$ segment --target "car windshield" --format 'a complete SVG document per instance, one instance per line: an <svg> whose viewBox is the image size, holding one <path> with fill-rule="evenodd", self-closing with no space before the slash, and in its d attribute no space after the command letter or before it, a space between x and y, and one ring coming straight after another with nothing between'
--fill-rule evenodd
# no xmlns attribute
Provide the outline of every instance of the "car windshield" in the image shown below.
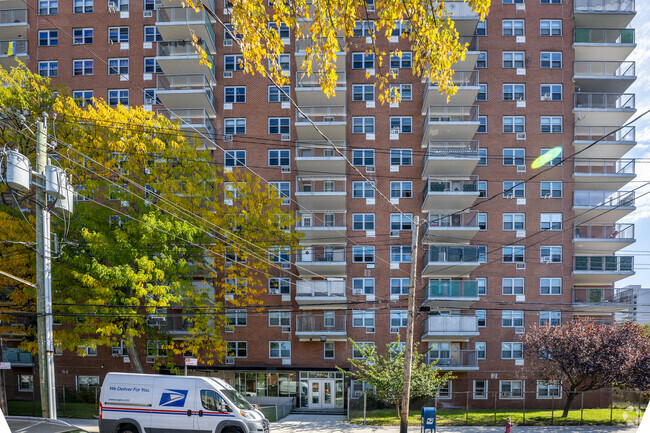
<svg viewBox="0 0 650 433"><path fill-rule="evenodd" d="M220 392L231 402L239 409L252 410L253 406L238 392L236 390L228 389L221 389Z"/></svg>

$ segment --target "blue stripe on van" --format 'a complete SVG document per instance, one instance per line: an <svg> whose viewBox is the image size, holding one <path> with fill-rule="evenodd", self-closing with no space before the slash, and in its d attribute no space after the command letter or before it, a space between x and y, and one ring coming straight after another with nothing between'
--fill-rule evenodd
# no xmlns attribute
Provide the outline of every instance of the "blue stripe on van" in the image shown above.
<svg viewBox="0 0 650 433"><path fill-rule="evenodd" d="M164 414L167 415L177 415L188 416L186 411L170 410L166 410L143 408L112 408L104 407L101 409L105 412L114 412L137 413ZM234 417L228 413L214 412L208 412L204 411L202 416L225 417ZM191 411L192 416L199 416L198 411Z"/></svg>

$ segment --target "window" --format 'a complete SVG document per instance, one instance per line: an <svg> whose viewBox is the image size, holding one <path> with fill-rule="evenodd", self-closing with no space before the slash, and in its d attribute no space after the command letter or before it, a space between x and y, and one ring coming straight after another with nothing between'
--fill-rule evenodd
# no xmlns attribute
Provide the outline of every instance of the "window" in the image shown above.
<svg viewBox="0 0 650 433"><path fill-rule="evenodd" d="M244 309L226 309L226 317L228 321L228 327L236 327L247 326L247 311Z"/></svg>
<svg viewBox="0 0 650 433"><path fill-rule="evenodd" d="M120 43L129 42L129 27L108 27L108 39L109 43Z"/></svg>
<svg viewBox="0 0 650 433"><path fill-rule="evenodd" d="M408 295L409 287L409 278L390 278L390 295Z"/></svg>
<svg viewBox="0 0 650 433"><path fill-rule="evenodd" d="M58 77L58 61L42 61L38 63L38 67L39 75L43 77Z"/></svg>
<svg viewBox="0 0 650 433"><path fill-rule="evenodd" d="M291 258L290 255L290 247L286 246L282 247L269 247L269 260L274 263L279 263L283 264L286 263L290 263Z"/></svg>
<svg viewBox="0 0 650 433"><path fill-rule="evenodd" d="M475 313L477 320L478 327L486 327L486 310L476 310Z"/></svg>
<svg viewBox="0 0 650 433"><path fill-rule="evenodd" d="M224 89L224 103L246 103L246 86L225 86Z"/></svg>
<svg viewBox="0 0 650 433"><path fill-rule="evenodd" d="M167 342L162 340L147 340L146 353L146 357L154 357L154 358L167 356L167 350L166 348Z"/></svg>
<svg viewBox="0 0 650 433"><path fill-rule="evenodd" d="M524 31L524 20L502 20L502 36L523 36L525 32Z"/></svg>
<svg viewBox="0 0 650 433"><path fill-rule="evenodd" d="M562 36L562 20L540 20L540 36Z"/></svg>
<svg viewBox="0 0 650 433"><path fill-rule="evenodd" d="M364 214L352 214L352 230L375 230L375 213L366 213Z"/></svg>
<svg viewBox="0 0 650 433"><path fill-rule="evenodd" d="M275 86L268 86L268 102L272 103L273 102L288 102L289 98ZM289 96L291 91L289 86L282 86L282 90Z"/></svg>
<svg viewBox="0 0 650 433"><path fill-rule="evenodd" d="M562 278L540 278L540 295L562 295Z"/></svg>
<svg viewBox="0 0 650 433"><path fill-rule="evenodd" d="M108 75L120 75L129 73L129 58L113 58L108 60Z"/></svg>
<svg viewBox="0 0 650 433"><path fill-rule="evenodd" d="M361 295L359 294L368 295L375 295L375 278L353 278L353 295ZM374 319L374 311L373 313L373 321Z"/></svg>
<svg viewBox="0 0 650 433"><path fill-rule="evenodd" d="M540 67L543 68L562 69L562 52L540 52Z"/></svg>
<svg viewBox="0 0 650 433"><path fill-rule="evenodd" d="M286 167L290 166L290 150L286 149L287 150L269 150L268 157L268 165L271 167Z"/></svg>
<svg viewBox="0 0 650 433"><path fill-rule="evenodd" d="M480 51L479 50L476 64L476 68L487 68L487 51Z"/></svg>
<svg viewBox="0 0 650 433"><path fill-rule="evenodd" d="M439 365L449 364L451 359L451 343L447 342L433 342L429 344L428 357L429 361L437 360Z"/></svg>
<svg viewBox="0 0 650 433"><path fill-rule="evenodd" d="M561 311L539 311L539 326L561 326Z"/></svg>
<svg viewBox="0 0 650 433"><path fill-rule="evenodd" d="M365 53L352 53L352 69L370 69L374 68L374 54L365 55Z"/></svg>
<svg viewBox="0 0 650 433"><path fill-rule="evenodd" d="M488 380L473 380L473 399L487 399L488 395Z"/></svg>
<svg viewBox="0 0 650 433"><path fill-rule="evenodd" d="M478 36L487 36L487 31L486 20L479 20L475 31L475 35Z"/></svg>
<svg viewBox="0 0 650 433"><path fill-rule="evenodd" d="M540 262L543 263L547 262L554 263L562 263L562 246L540 246Z"/></svg>
<svg viewBox="0 0 650 433"><path fill-rule="evenodd" d="M403 134L408 133L412 133L412 116L390 116L390 133L398 133Z"/></svg>
<svg viewBox="0 0 650 433"><path fill-rule="evenodd" d="M399 21L400 20L395 20L394 23L395 27L392 31L391 36L395 36L398 37L402 35L403 34L409 34L411 30L410 31L410 26L408 23Z"/></svg>
<svg viewBox="0 0 650 433"><path fill-rule="evenodd" d="M407 214L390 214L390 231L408 231L412 230L412 222L413 218L411 213Z"/></svg>
<svg viewBox="0 0 650 433"><path fill-rule="evenodd" d="M523 343L519 342L502 342L501 347L502 359L523 359Z"/></svg>
<svg viewBox="0 0 650 433"><path fill-rule="evenodd" d="M147 105L159 105L160 101L157 97L156 92L157 88L147 88L149 89L144 89L144 104Z"/></svg>
<svg viewBox="0 0 650 433"><path fill-rule="evenodd" d="M375 259L375 246L359 246L355 245L352 250L353 256L353 263L374 263Z"/></svg>
<svg viewBox="0 0 650 433"><path fill-rule="evenodd" d="M117 89L113 90L108 90L108 102L110 106L125 105L125 106L129 104L129 89Z"/></svg>
<svg viewBox="0 0 650 433"><path fill-rule="evenodd" d="M247 358L247 341L227 341L227 356L234 358Z"/></svg>
<svg viewBox="0 0 650 433"><path fill-rule="evenodd" d="M352 164L355 166L375 166L375 158L374 160L375 151L372 149L352 149Z"/></svg>
<svg viewBox="0 0 650 433"><path fill-rule="evenodd" d="M392 328L407 327L407 318L408 310L390 310L390 327Z"/></svg>
<svg viewBox="0 0 650 433"><path fill-rule="evenodd" d="M483 83L479 83L479 90L477 94L476 100L479 101L486 101L487 99L487 84Z"/></svg>
<svg viewBox="0 0 650 433"><path fill-rule="evenodd" d="M545 164L543 165L546 166L550 166L561 165L562 163L563 155L563 151L561 151L557 156ZM540 154L540 155L544 155L547 152L551 150L551 149L546 148L542 148Z"/></svg>
<svg viewBox="0 0 650 433"><path fill-rule="evenodd" d="M518 245L516 246L507 246L502 248L502 261L505 263L525 263L524 250L524 245Z"/></svg>
<svg viewBox="0 0 650 433"><path fill-rule="evenodd" d="M390 181L390 198L412 198L412 181Z"/></svg>
<svg viewBox="0 0 650 433"><path fill-rule="evenodd" d="M503 100L514 100L521 101L525 100L525 84L503 84Z"/></svg>
<svg viewBox="0 0 650 433"><path fill-rule="evenodd" d="M291 283L289 278L269 278L269 285L268 283L269 294L274 295L289 295L291 291Z"/></svg>
<svg viewBox="0 0 650 433"><path fill-rule="evenodd" d="M38 44L40 46L58 46L58 30L44 30L38 32L39 41Z"/></svg>
<svg viewBox="0 0 650 433"><path fill-rule="evenodd" d="M477 292L479 296L486 295L487 293L487 279L485 278L476 278L477 286Z"/></svg>
<svg viewBox="0 0 650 433"><path fill-rule="evenodd" d="M502 278L502 295L524 295L524 278Z"/></svg>
<svg viewBox="0 0 650 433"><path fill-rule="evenodd" d="M559 381L537 381L537 399L562 399L562 389Z"/></svg>
<svg viewBox="0 0 650 433"><path fill-rule="evenodd" d="M563 91L562 84L541 84L540 87L540 99L543 101L560 101L563 99L562 96Z"/></svg>
<svg viewBox="0 0 650 433"><path fill-rule="evenodd" d="M244 67L243 64L243 55L224 55L224 71L242 71Z"/></svg>
<svg viewBox="0 0 650 433"><path fill-rule="evenodd" d="M500 380L500 390L499 399L522 399L524 395L523 390L523 380Z"/></svg>
<svg viewBox="0 0 650 433"><path fill-rule="evenodd" d="M390 257L391 263L409 263L411 258L411 246L394 246L394 245L390 247Z"/></svg>
<svg viewBox="0 0 650 433"><path fill-rule="evenodd" d="M487 230L487 213L478 213L477 216L478 226L480 231L484 231Z"/></svg>
<svg viewBox="0 0 650 433"><path fill-rule="evenodd" d="M367 20L361 21L357 20L353 29L353 37L362 37L371 36L374 30L374 21L365 21Z"/></svg>
<svg viewBox="0 0 650 433"><path fill-rule="evenodd" d="M412 101L412 84L390 84L390 94L391 98L396 95L395 91L399 93L401 101Z"/></svg>
<svg viewBox="0 0 650 433"><path fill-rule="evenodd" d="M487 181L478 181L477 186L478 184L478 191L479 193L478 198L486 198L487 196Z"/></svg>
<svg viewBox="0 0 650 433"><path fill-rule="evenodd" d="M113 0L117 7L117 10L121 12L125 12L129 10L129 0Z"/></svg>
<svg viewBox="0 0 650 433"><path fill-rule="evenodd" d="M38 15L54 15L58 14L58 0L39 0L38 5Z"/></svg>
<svg viewBox="0 0 650 433"><path fill-rule="evenodd" d="M144 42L157 42L162 40L162 36L161 36L159 31L156 26L145 26L144 29Z"/></svg>
<svg viewBox="0 0 650 433"><path fill-rule="evenodd" d="M21 392L32 392L34 389L34 380L33 375L27 375L21 374L19 375L18 376L18 390Z"/></svg>
<svg viewBox="0 0 650 433"><path fill-rule="evenodd" d="M525 198L525 186L524 182L510 181L503 181L503 198Z"/></svg>
<svg viewBox="0 0 650 433"><path fill-rule="evenodd" d="M269 187L270 187L276 190L279 196L282 200L282 205L286 205L290 204L290 182L269 182Z"/></svg>
<svg viewBox="0 0 650 433"><path fill-rule="evenodd" d="M353 198L375 198L374 182L360 181L354 181L352 185Z"/></svg>
<svg viewBox="0 0 650 433"><path fill-rule="evenodd" d="M268 65L269 69L273 69L273 65L275 62L286 75L290 74L290 55L288 54L279 54L279 56L278 57L273 59L273 62L272 60L268 60Z"/></svg>
<svg viewBox="0 0 650 433"><path fill-rule="evenodd" d="M226 135L246 135L246 118L225 118L224 121L224 129Z"/></svg>
<svg viewBox="0 0 650 433"><path fill-rule="evenodd" d="M224 153L224 167L242 167L246 165L246 150L225 150Z"/></svg>
<svg viewBox="0 0 650 433"><path fill-rule="evenodd" d="M541 0L541 4L562 4L562 0Z"/></svg>
<svg viewBox="0 0 650 433"><path fill-rule="evenodd" d="M487 133L487 116L478 116L479 125L476 132L479 133Z"/></svg>
<svg viewBox="0 0 650 433"><path fill-rule="evenodd" d="M162 73L162 71L155 57L145 57L144 60L144 73Z"/></svg>
<svg viewBox="0 0 650 433"><path fill-rule="evenodd" d="M503 231L525 230L525 213L503 213Z"/></svg>
<svg viewBox="0 0 650 433"><path fill-rule="evenodd" d="M291 341L269 341L269 357L273 359L274 358L291 358Z"/></svg>
<svg viewBox="0 0 650 433"><path fill-rule="evenodd" d="M77 389L82 388L88 388L92 386L98 387L100 384L99 380L99 376L78 376L76 377L77 383Z"/></svg>
<svg viewBox="0 0 650 433"><path fill-rule="evenodd" d="M362 85L352 85L352 101L374 101L374 85L370 84L366 84Z"/></svg>
<svg viewBox="0 0 650 433"><path fill-rule="evenodd" d="M275 30L280 38L290 38L290 28L283 22L280 23L280 27L278 28L277 24L274 22L269 22L268 24L268 28L271 29Z"/></svg>
<svg viewBox="0 0 650 433"><path fill-rule="evenodd" d="M412 53L407 51L402 51L400 55L392 55L390 58L390 69L398 69L402 68L409 69L412 67Z"/></svg>
<svg viewBox="0 0 650 433"><path fill-rule="evenodd" d="M374 342L357 342L356 347L354 345L352 349L353 358L356 359L361 359L365 358L364 353L366 353L374 348L375 344Z"/></svg>
<svg viewBox="0 0 650 433"><path fill-rule="evenodd" d="M333 342L325 342L323 343L324 355L324 359L334 359L335 357L335 343Z"/></svg>
<svg viewBox="0 0 650 433"><path fill-rule="evenodd" d="M540 213L540 230L562 230L562 213Z"/></svg>
<svg viewBox="0 0 650 433"><path fill-rule="evenodd" d="M520 327L524 326L524 311L518 310L502 310L502 327Z"/></svg>
<svg viewBox="0 0 650 433"><path fill-rule="evenodd" d="M72 92L73 98L77 103L78 106L82 107L92 105L93 91L91 90L78 90Z"/></svg>
<svg viewBox="0 0 650 433"><path fill-rule="evenodd" d="M441 385L436 394L437 398L440 399L451 399L452 397L452 382L453 381L449 380L442 384Z"/></svg>
<svg viewBox="0 0 650 433"><path fill-rule="evenodd" d="M375 311L361 310L352 310L352 327L375 327Z"/></svg>
<svg viewBox="0 0 650 433"><path fill-rule="evenodd" d="M93 28L74 28L73 31L73 45L89 44L93 44L93 38L94 32Z"/></svg>
<svg viewBox="0 0 650 433"><path fill-rule="evenodd" d="M516 166L525 165L525 149L521 148L504 148L503 151L503 165L508 166Z"/></svg>
<svg viewBox="0 0 650 433"><path fill-rule="evenodd" d="M369 116L365 117L352 117L352 134L373 134L375 131L375 120L374 116Z"/></svg>
<svg viewBox="0 0 650 433"><path fill-rule="evenodd" d="M412 155L413 152L412 149L390 149L390 166L411 166L413 158Z"/></svg>
<svg viewBox="0 0 650 433"><path fill-rule="evenodd" d="M543 198L562 198L562 190L563 186L562 181L542 181L540 185L540 196Z"/></svg>
<svg viewBox="0 0 650 433"><path fill-rule="evenodd" d="M562 116L541 116L540 123L541 133L562 133Z"/></svg>
<svg viewBox="0 0 650 433"><path fill-rule="evenodd" d="M503 0L503 4L523 4L524 2L524 0Z"/></svg>
<svg viewBox="0 0 650 433"><path fill-rule="evenodd" d="M503 133L516 133L525 132L525 116L503 116Z"/></svg>
<svg viewBox="0 0 650 433"><path fill-rule="evenodd" d="M475 348L477 359L486 359L486 342L475 342Z"/></svg>
<svg viewBox="0 0 650 433"><path fill-rule="evenodd" d="M93 11L93 0L74 0L73 3L73 9L74 13L92 13Z"/></svg>
<svg viewBox="0 0 650 433"><path fill-rule="evenodd" d="M502 68L525 68L525 52L502 52Z"/></svg>
<svg viewBox="0 0 650 433"><path fill-rule="evenodd" d="M268 327L287 327L291 326L291 311L275 310L269 310L269 320Z"/></svg>
<svg viewBox="0 0 650 433"><path fill-rule="evenodd" d="M268 134L272 135L273 134L290 134L290 117L272 117L268 119Z"/></svg>
<svg viewBox="0 0 650 433"><path fill-rule="evenodd" d="M155 6L156 0L144 0L144 8L142 8L146 11L151 11L155 10Z"/></svg>

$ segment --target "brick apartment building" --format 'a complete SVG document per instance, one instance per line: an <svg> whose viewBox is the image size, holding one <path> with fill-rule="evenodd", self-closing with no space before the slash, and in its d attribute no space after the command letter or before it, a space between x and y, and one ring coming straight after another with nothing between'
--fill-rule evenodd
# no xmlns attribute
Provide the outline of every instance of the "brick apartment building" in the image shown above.
<svg viewBox="0 0 650 433"><path fill-rule="evenodd" d="M634 209L634 190L625 184L635 178L634 161L623 157L635 145L634 126L626 127L530 182L530 162L545 151L560 145L566 157L623 125L635 112L634 94L625 93L635 78L634 62L625 61L635 47L634 30L628 27L635 14L634 0L494 0L485 23L462 2L447 2L460 35L470 46L465 60L455 65L458 93L447 102L434 83L412 76L408 42L397 37L380 43L383 50L401 48L405 54L390 61L403 101L382 105L373 86L374 59L366 57L368 27L359 25L336 59L340 68L335 97L324 97L316 80L297 73L307 46L282 28L287 52L280 60L293 79L287 91L333 142L390 200L389 204L328 145L264 77L245 75L237 66L238 47L208 14L181 8L181 0L71 0L0 0L0 64L7 67L15 61L5 55L12 40L18 57L35 70L70 88L76 98L103 97L113 104L145 105L211 137L205 143L226 171L246 164L286 194L286 209L297 214L296 230L304 234L301 251L274 254L278 265L268 283L265 315L232 309L231 356L210 368L198 366L193 373L223 376L249 396L272 397L296 396L298 406L314 409L343 409L348 385L356 396L364 384L346 381L334 366L350 367L347 359L358 355L347 339L381 346L405 334L411 235L410 215L425 220L419 241L415 338L443 370L453 370L456 377L440 393L439 401L465 405L465 391L472 407L493 406L493 397L519 408L526 390L526 407L545 406L562 395L556 385L522 380L517 372L527 368L519 338L533 324L555 325L582 315L612 321L613 313L625 307L612 283L634 273L633 258L614 254L634 241L634 226L618 222ZM107 371L131 370L120 348L99 348L82 359L68 352L55 359L57 387L100 383ZM2 351L14 367L6 377L10 399L32 394L37 373L30 355L8 347ZM192 29L214 61L213 69L200 65L189 42ZM230 21L224 3L205 2L226 22ZM159 354L153 342L144 361L149 366ZM163 315L160 325L170 328Z"/></svg>

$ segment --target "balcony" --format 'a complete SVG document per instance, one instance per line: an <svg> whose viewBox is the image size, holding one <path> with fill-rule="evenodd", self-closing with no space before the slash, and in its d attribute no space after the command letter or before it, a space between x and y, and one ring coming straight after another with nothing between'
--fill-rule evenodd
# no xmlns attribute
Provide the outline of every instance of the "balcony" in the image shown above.
<svg viewBox="0 0 650 433"><path fill-rule="evenodd" d="M196 74L194 75L158 75L157 80L157 84L156 95L163 105L172 111L179 108L188 108L203 109L212 119L217 115L213 104L214 100L214 96L212 88L206 76L202 74Z"/></svg>
<svg viewBox="0 0 650 433"><path fill-rule="evenodd" d="M423 266L422 277L442 277L457 278L466 277L480 265L482 253L478 246L443 246L431 245L426 252L423 259L424 263Z"/></svg>
<svg viewBox="0 0 650 433"><path fill-rule="evenodd" d="M636 209L635 204L635 195L634 191L582 191L576 190L574 193L574 198L572 210L575 212L575 222L579 224L582 223L613 223L628 215Z"/></svg>
<svg viewBox="0 0 650 433"><path fill-rule="evenodd" d="M345 210L347 201L346 180L345 176L296 176L297 186L295 197L301 209L308 211L328 211Z"/></svg>
<svg viewBox="0 0 650 433"><path fill-rule="evenodd" d="M296 213L296 224L295 231L303 235L300 244L322 244L345 243L346 237L346 212L310 213L300 211Z"/></svg>
<svg viewBox="0 0 650 433"><path fill-rule="evenodd" d="M29 57L28 52L28 40L0 40L0 66L6 69L17 66L18 64L16 60L19 59L26 63ZM8 56L10 44L13 46L13 56Z"/></svg>
<svg viewBox="0 0 650 433"><path fill-rule="evenodd" d="M574 234L573 241L575 254L588 255L597 253L606 254L613 254L619 250L628 246L635 242L634 235L634 224L623 223L617 224L580 224L574 226Z"/></svg>
<svg viewBox="0 0 650 433"><path fill-rule="evenodd" d="M302 65L307 55L307 48L308 48L315 44L310 35L306 35L304 39L297 40L295 43L295 56L297 68L303 71ZM336 38L338 45L338 50L336 53L336 63L337 71L345 71L346 67L346 40L344 36L339 36ZM319 64L315 63L312 66L312 70L317 70L321 69Z"/></svg>
<svg viewBox="0 0 650 433"><path fill-rule="evenodd" d="M208 116L206 111L202 109L179 108L172 111L167 109L162 109L158 110L158 114L164 115L166 117L175 122L178 121L182 129L197 133L199 141L200 139L207 149L215 149L216 147L214 142L215 136L215 130L212 121Z"/></svg>
<svg viewBox="0 0 650 433"><path fill-rule="evenodd" d="M346 322L346 318L345 314L303 314L296 316L296 327L295 334L300 341L347 341Z"/></svg>
<svg viewBox="0 0 650 433"><path fill-rule="evenodd" d="M314 141L299 141L295 144L297 145L295 162L297 169L301 175L316 175L320 174L345 175L347 170L347 163L344 157L339 154L326 140L316 140ZM346 143L344 140L332 141L335 146L345 154L346 148Z"/></svg>
<svg viewBox="0 0 650 433"><path fill-rule="evenodd" d="M344 70L342 71L337 71L337 81L334 90L335 94L328 97L324 94L321 88L319 77L317 72L313 72L308 76L303 72L298 72L296 76L296 99L299 106L310 106L345 105L347 101L347 96L346 75Z"/></svg>
<svg viewBox="0 0 650 433"><path fill-rule="evenodd" d="M296 294L295 301L301 309L315 309L338 308L345 308L346 304L346 285L345 280L334 281L324 280L298 280L296 283Z"/></svg>
<svg viewBox="0 0 650 433"><path fill-rule="evenodd" d="M634 29L624 28L574 28L574 42L573 47L575 51L575 60L580 61L598 60L603 61L624 61L629 56L636 46Z"/></svg>
<svg viewBox="0 0 650 433"><path fill-rule="evenodd" d="M479 336L477 316L465 315L449 315L445 316L439 315L429 316L423 323L423 330L422 341L468 341L474 337Z"/></svg>
<svg viewBox="0 0 650 433"><path fill-rule="evenodd" d="M321 245L319 246L306 246L298 253L295 264L302 278L323 278L346 277L346 267L345 246L337 245Z"/></svg>
<svg viewBox="0 0 650 433"><path fill-rule="evenodd" d="M467 309L474 303L479 301L477 281L471 280L430 280L428 285L424 287L423 300L423 305L435 308Z"/></svg>
<svg viewBox="0 0 650 433"><path fill-rule="evenodd" d="M435 364L435 366L444 371L479 371L477 355L476 350L453 350L453 349L445 354L448 356L438 358L434 357L432 353L428 351L426 362L430 365Z"/></svg>
<svg viewBox="0 0 650 433"><path fill-rule="evenodd" d="M449 214L450 213L442 213L430 212L424 228L424 234L422 242L425 244L440 244L449 243L453 244L468 243L471 241L479 230L478 217L478 211L471 210L466 212Z"/></svg>
<svg viewBox="0 0 650 433"><path fill-rule="evenodd" d="M469 141L429 141L426 154L425 153L424 167L422 175L424 179L428 176L437 175L450 175L471 174L478 163L480 159L478 151L478 140L471 140Z"/></svg>
<svg viewBox="0 0 650 433"><path fill-rule="evenodd" d="M207 77L212 85L216 84L214 70L213 55L208 45L204 41L199 44L208 54L207 59L211 65L206 65L200 64L196 49L190 42L182 41L159 41L157 44L157 55L156 59L165 75L201 74Z"/></svg>
<svg viewBox="0 0 650 433"><path fill-rule="evenodd" d="M26 38L29 27L28 20L28 13L27 9L15 8L17 9L0 9L0 40L11 40L16 39L21 35ZM24 6L25 3L21 4Z"/></svg>
<svg viewBox="0 0 650 433"><path fill-rule="evenodd" d="M478 178L475 174L468 176L448 176L444 177L434 176L430 176L426 181L423 192L423 198L422 211L456 211L470 207L475 201L479 194L478 189Z"/></svg>
<svg viewBox="0 0 650 433"><path fill-rule="evenodd" d="M462 59L452 64L452 69L460 71L467 71L475 69L476 63L479 53L479 40L477 36L459 36L459 42L463 45L467 45L467 49L465 59ZM427 78L423 74L422 79L423 83L427 82ZM474 31L467 33L473 35ZM449 3L445 3L446 7Z"/></svg>
<svg viewBox="0 0 650 433"><path fill-rule="evenodd" d="M332 140L345 140L347 127L346 106L330 106L324 105L322 106L300 106L300 108L305 115L297 111L295 124L298 140L302 141L323 140L323 137L308 119L309 117L325 136Z"/></svg>
<svg viewBox="0 0 650 433"><path fill-rule="evenodd" d="M574 135L573 144L575 152L582 152L578 155L583 158L608 158L617 159L623 156L636 145L635 130L635 126L627 126L622 128L614 126L576 126L574 129ZM587 148L597 140L601 140L594 145Z"/></svg>
<svg viewBox="0 0 650 433"><path fill-rule="evenodd" d="M622 159L618 160L608 159L588 159L576 158L574 161L574 186L576 189L587 190L620 189L636 177L635 170L635 159Z"/></svg>
<svg viewBox="0 0 650 433"><path fill-rule="evenodd" d="M612 93L622 93L626 91L636 79L635 70L635 62L631 61L620 62L604 61L575 61L573 80L577 86L584 92L589 92L606 91Z"/></svg>
<svg viewBox="0 0 650 433"><path fill-rule="evenodd" d="M468 4L462 1L453 1L445 2L445 7L447 14L451 17L454 22L455 27L458 33L468 35L474 34L479 20L479 15L470 8Z"/></svg>
<svg viewBox="0 0 650 433"><path fill-rule="evenodd" d="M573 271L575 285L592 285L596 286L611 285L620 280L635 274L634 269L634 256L574 256Z"/></svg>
<svg viewBox="0 0 650 433"><path fill-rule="evenodd" d="M206 42L210 48L210 52L216 53L215 36L210 17L203 9L197 12L192 8L184 7L165 7L157 9L156 26L164 40L169 41L177 41L190 40L194 34L198 39Z"/></svg>
<svg viewBox="0 0 650 433"><path fill-rule="evenodd" d="M629 288L605 288L599 287L593 288L573 287L573 312L577 315L587 315L591 316L598 315L607 315L633 307L635 304L636 290Z"/></svg>
<svg viewBox="0 0 650 433"><path fill-rule="evenodd" d="M453 76L453 82L457 87L457 91L455 95L450 96L449 104L467 106L473 104L479 91L479 74L477 70L467 71L460 71L456 70ZM422 110L422 115L426 114L428 106L438 106L447 104L447 95L440 92L437 83L432 83L428 81L424 91L424 98Z"/></svg>
<svg viewBox="0 0 650 433"><path fill-rule="evenodd" d="M464 140L468 141L472 139L477 130L479 125L478 116L478 106L473 105L469 106L429 106L427 110L424 127L424 132L422 142L423 147L433 140Z"/></svg>
<svg viewBox="0 0 650 433"><path fill-rule="evenodd" d="M164 2L165 6L172 7L176 8L185 7L187 4L186 0L167 0ZM215 5L214 0L204 0L203 3L204 3L206 7L210 7L210 9L214 11L215 9Z"/></svg>
<svg viewBox="0 0 650 433"><path fill-rule="evenodd" d="M632 115L636 112L634 94L602 93L574 93L574 105L573 112L575 117L576 125L583 126L600 126L605 124L622 125L629 120Z"/></svg>
<svg viewBox="0 0 650 433"><path fill-rule="evenodd" d="M27 351L22 350L17 348L7 348L2 350L2 360L5 362L10 362L12 365L12 367L33 367L33 358L31 354Z"/></svg>
<svg viewBox="0 0 650 433"><path fill-rule="evenodd" d="M635 15L635 4L634 0L574 0L574 17L576 27L604 27L623 28L627 27Z"/></svg>

